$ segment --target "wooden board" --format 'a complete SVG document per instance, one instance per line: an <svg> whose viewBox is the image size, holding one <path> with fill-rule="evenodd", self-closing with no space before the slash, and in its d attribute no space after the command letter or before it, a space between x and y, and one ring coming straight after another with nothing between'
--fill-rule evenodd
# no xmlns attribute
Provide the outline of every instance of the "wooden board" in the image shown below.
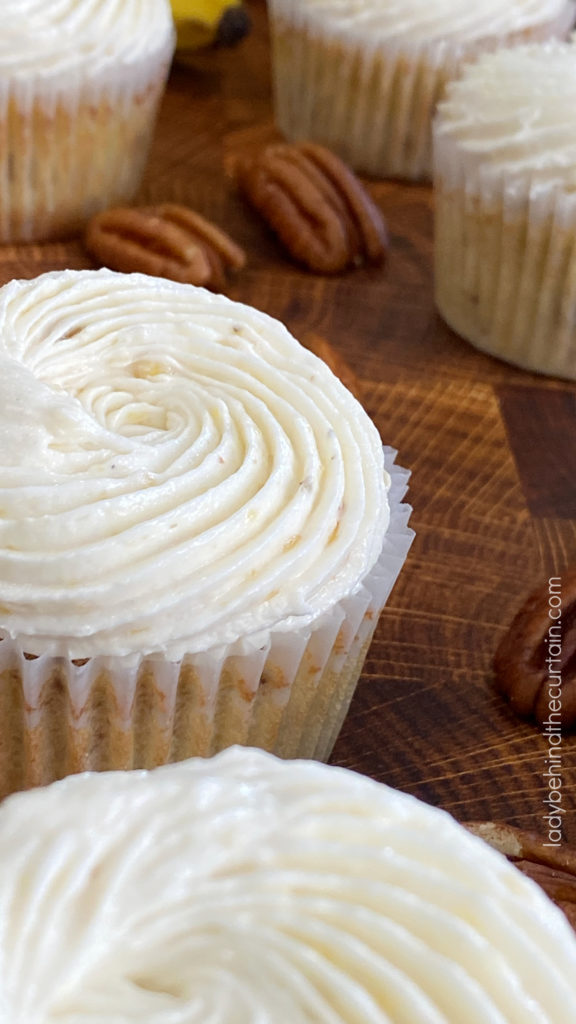
<svg viewBox="0 0 576 1024"><path fill-rule="evenodd" d="M269 51L263 7L253 0L254 33L238 50L200 54L191 67L173 70L141 199L186 202L228 229L249 252L249 265L230 290L231 297L250 303L283 320L298 337L313 331L328 337L361 378L364 400L386 443L399 449L399 462L413 471L410 496L417 539L382 622L333 759L448 809L461 819L495 819L543 831L546 743L539 729L519 722L493 689L490 667L494 649L515 610L532 586L576 562L576 388L524 373L475 352L451 333L434 312L432 288L432 200L429 188L382 183L369 186L388 219L393 245L386 270L362 270L334 280L312 276L291 265L257 218L248 211L227 178L226 167L236 152L274 137L270 106ZM92 266L79 243L0 249L0 280L31 276L48 269ZM573 794L576 783L576 739L566 737L562 747L566 839L576 840Z"/></svg>

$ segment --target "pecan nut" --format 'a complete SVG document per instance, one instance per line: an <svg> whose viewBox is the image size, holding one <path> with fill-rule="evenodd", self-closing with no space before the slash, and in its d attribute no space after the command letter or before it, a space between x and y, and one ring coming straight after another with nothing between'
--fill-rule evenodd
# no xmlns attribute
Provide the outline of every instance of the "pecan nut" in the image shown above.
<svg viewBox="0 0 576 1024"><path fill-rule="evenodd" d="M85 237L86 248L97 261L111 269L123 272L138 272L219 290L224 287L227 272L241 269L246 261L244 251L215 225L187 207L175 204L164 204L154 207L130 208L113 208L98 214L89 222Z"/></svg>
<svg viewBox="0 0 576 1024"><path fill-rule="evenodd" d="M250 203L262 216L293 258L314 272L332 274L363 263L382 263L387 252L388 235L382 214L352 171L331 151L317 144L303 143L297 145L275 144L267 146L254 156L239 158L233 171L239 187Z"/></svg>
<svg viewBox="0 0 576 1024"><path fill-rule="evenodd" d="M499 822L467 822L464 827L504 855L523 873L539 884L549 898L563 910L571 924L576 930L576 850L565 843L557 847L547 844L539 835Z"/></svg>
<svg viewBox="0 0 576 1024"><path fill-rule="evenodd" d="M563 574L561 581L561 611L559 615L551 605L551 591L548 583L534 592L519 611L499 645L494 660L494 670L497 689L509 698L511 706L520 715L534 718L541 725L545 724L552 709L560 715L563 729L576 725L576 569ZM562 708L556 703L551 707L552 695Z"/></svg>

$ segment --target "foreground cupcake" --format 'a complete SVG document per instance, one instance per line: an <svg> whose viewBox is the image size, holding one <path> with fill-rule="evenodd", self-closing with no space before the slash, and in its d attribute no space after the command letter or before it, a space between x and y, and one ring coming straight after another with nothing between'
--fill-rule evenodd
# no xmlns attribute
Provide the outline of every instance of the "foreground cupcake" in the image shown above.
<svg viewBox="0 0 576 1024"><path fill-rule="evenodd" d="M286 755L328 756L354 690L378 617L411 543L407 507L399 504L407 482L359 404L322 361L300 346L280 323L248 307L195 288L145 276L86 271L48 274L34 281L13 282L0 291L0 647L0 778L4 792L87 768L147 766L248 742Z"/></svg>
<svg viewBox="0 0 576 1024"><path fill-rule="evenodd" d="M0 242L42 240L64 236L78 230L92 214L110 205L131 199L138 187L146 159L158 105L174 46L174 30L168 0L3 0L0 40Z"/></svg>
<svg viewBox="0 0 576 1024"><path fill-rule="evenodd" d="M440 109L435 134L436 248L436 297L439 310L452 328L479 348L525 368L576 380L576 47L571 44L549 43L486 56L468 68L462 80L452 85Z"/></svg>
<svg viewBox="0 0 576 1024"><path fill-rule="evenodd" d="M269 0L274 48L275 103L278 126L291 139L310 139L331 147L357 170L378 177L427 178L431 176L431 123L435 108L447 82L457 77L465 63L484 51L525 41L565 36L574 19L574 0L369 0Z"/></svg>
<svg viewBox="0 0 576 1024"><path fill-rule="evenodd" d="M49 788L11 797L0 810L0 1000L6 1021L147 1022L305 1024L563 1024L576 1019L576 941L564 917L538 889L503 858L440 811L354 773L307 762L287 763L255 751L235 749L208 761L195 760L145 773L117 773L72 777Z"/></svg>

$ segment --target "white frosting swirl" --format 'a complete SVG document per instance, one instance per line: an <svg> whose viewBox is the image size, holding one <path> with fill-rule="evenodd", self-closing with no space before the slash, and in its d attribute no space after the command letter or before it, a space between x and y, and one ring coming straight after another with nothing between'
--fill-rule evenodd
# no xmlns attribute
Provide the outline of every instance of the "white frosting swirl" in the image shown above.
<svg viewBox="0 0 576 1024"><path fill-rule="evenodd" d="M0 35L0 85L3 79L25 79L30 76L52 78L55 74L76 70L85 78L121 65L128 70L147 56L172 45L174 32L169 0L2 0L2 31Z"/></svg>
<svg viewBox="0 0 576 1024"><path fill-rule="evenodd" d="M529 178L533 192L561 184L569 191L576 187L576 46L572 43L549 42L486 55L466 67L461 79L449 85L445 102L440 104L435 129L435 172L444 179L465 179L469 184L471 175L481 169L483 185L501 188L504 181L508 193Z"/></svg>
<svg viewBox="0 0 576 1024"><path fill-rule="evenodd" d="M259 752L234 748L211 760L195 760L147 772L73 776L48 788L11 797L0 808L0 1013L9 1024L130 1024L285 1024L566 1024L576 1018L576 942L566 920L535 885L442 812L356 774L310 762L283 762Z"/></svg>
<svg viewBox="0 0 576 1024"><path fill-rule="evenodd" d="M10 284L0 291L0 626L34 654L45 652L80 658L97 654L164 653L175 658L269 630L287 630L312 623L359 586L378 559L389 519L382 448L378 433L358 403L322 362L298 344L280 323L257 311L199 289L138 275L68 271Z"/></svg>
<svg viewBox="0 0 576 1024"><path fill-rule="evenodd" d="M457 42L505 37L541 26L547 29L554 25L559 33L567 32L576 11L572 0L466 0L270 0L276 13L317 26L321 34L333 33L348 37L360 36L374 43L402 41L403 45L416 46L428 43L445 42L453 46Z"/></svg>

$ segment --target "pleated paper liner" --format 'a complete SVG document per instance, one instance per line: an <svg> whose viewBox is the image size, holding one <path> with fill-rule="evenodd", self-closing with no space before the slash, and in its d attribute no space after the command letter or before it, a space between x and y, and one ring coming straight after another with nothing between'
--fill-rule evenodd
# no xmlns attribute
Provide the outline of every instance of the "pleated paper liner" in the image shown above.
<svg viewBox="0 0 576 1024"><path fill-rule="evenodd" d="M432 176L432 119L448 82L459 76L461 67L488 50L556 37L565 38L574 16L570 3L556 19L531 27L467 40L466 35L422 43L398 38L376 41L336 33L327 14L324 27L302 16L302 0L270 0L273 53L273 74L276 122L289 141L314 140L334 150L358 172L378 178L430 180Z"/></svg>
<svg viewBox="0 0 576 1024"><path fill-rule="evenodd" d="M248 642L188 656L175 662L156 656L145 657L135 664L112 656L76 661L45 655L31 659L18 641L6 638L0 642L0 795L49 782L72 773L88 770L147 768L193 756L209 756L232 744L258 746L282 756L327 759L343 722L381 612L406 557L414 534L407 524L411 508L402 502L409 474L394 465L395 451L385 448L386 467L392 482L389 494L391 518L378 562L356 590L310 628L269 634L267 642L253 649Z"/></svg>
<svg viewBox="0 0 576 1024"><path fill-rule="evenodd" d="M131 200L138 189L147 158L159 102L163 92L173 48L171 36L158 50L138 63L81 75L56 69L54 73L11 79L7 77L0 84L0 129L3 141L0 151L0 242L27 242L67 237L79 231L89 218L98 211Z"/></svg>
<svg viewBox="0 0 576 1024"><path fill-rule="evenodd" d="M475 347L524 369L574 380L576 376L576 196L555 185L544 188L539 184L496 181L469 172L446 179L438 172L435 182L435 287L437 308L451 328Z"/></svg>

